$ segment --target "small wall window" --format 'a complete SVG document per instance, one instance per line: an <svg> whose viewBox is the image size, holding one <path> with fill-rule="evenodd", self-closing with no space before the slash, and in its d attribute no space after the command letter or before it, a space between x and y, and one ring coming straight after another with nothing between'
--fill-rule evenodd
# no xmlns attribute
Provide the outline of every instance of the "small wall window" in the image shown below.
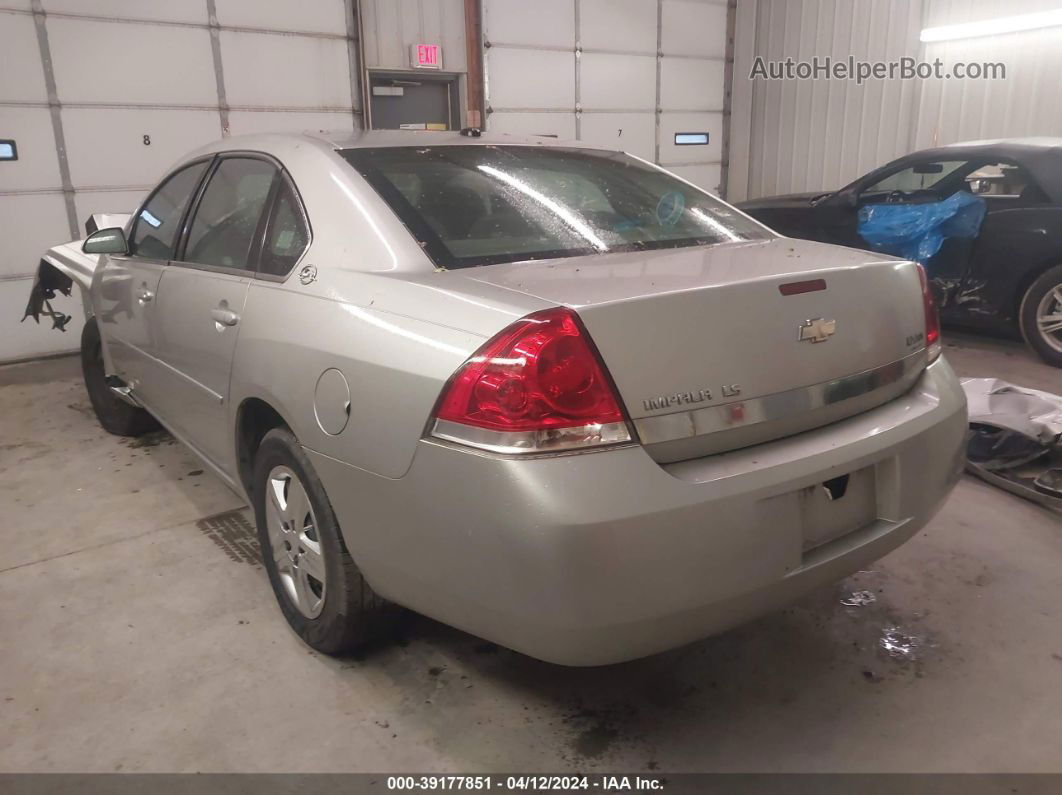
<svg viewBox="0 0 1062 795"><path fill-rule="evenodd" d="M709 132L681 132L674 134L674 141L675 145L707 145L709 142Z"/></svg>
<svg viewBox="0 0 1062 795"><path fill-rule="evenodd" d="M17 146L15 141L10 139L0 139L0 161L12 161L18 159Z"/></svg>

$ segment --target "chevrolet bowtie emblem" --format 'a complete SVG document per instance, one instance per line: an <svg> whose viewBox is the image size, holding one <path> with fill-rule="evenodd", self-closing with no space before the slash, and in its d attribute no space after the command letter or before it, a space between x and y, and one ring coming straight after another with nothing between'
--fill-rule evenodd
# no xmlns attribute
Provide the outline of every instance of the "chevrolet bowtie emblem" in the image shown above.
<svg viewBox="0 0 1062 795"><path fill-rule="evenodd" d="M799 341L809 341L813 343L819 343L827 341L835 332L836 324L836 320L828 320L821 318L813 318L805 321L799 328Z"/></svg>

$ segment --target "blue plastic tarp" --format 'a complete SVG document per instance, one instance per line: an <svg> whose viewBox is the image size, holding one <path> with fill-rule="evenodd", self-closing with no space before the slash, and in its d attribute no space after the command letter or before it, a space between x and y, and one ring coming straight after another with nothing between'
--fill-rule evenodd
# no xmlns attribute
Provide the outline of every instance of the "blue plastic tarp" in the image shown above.
<svg viewBox="0 0 1062 795"><path fill-rule="evenodd" d="M916 204L873 204L864 206L859 212L858 233L873 249L919 262L924 264L939 251L945 238L973 238L977 236L986 208L984 200L965 191L959 191L942 201Z"/></svg>

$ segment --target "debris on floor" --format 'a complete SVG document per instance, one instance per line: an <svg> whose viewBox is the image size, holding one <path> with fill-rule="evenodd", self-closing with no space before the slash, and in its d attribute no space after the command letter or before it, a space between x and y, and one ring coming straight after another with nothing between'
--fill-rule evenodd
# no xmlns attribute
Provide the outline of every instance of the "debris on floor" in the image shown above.
<svg viewBox="0 0 1062 795"><path fill-rule="evenodd" d="M878 644L890 657L905 660L916 660L916 651L919 645L919 639L914 636L907 634L897 627L892 626L884 628Z"/></svg>
<svg viewBox="0 0 1062 795"><path fill-rule="evenodd" d="M860 590L852 593L848 596L841 600L841 604L845 606L854 607L866 606L875 602L876 598L874 592L867 590Z"/></svg>
<svg viewBox="0 0 1062 795"><path fill-rule="evenodd" d="M1062 510L1062 396L1016 386L996 378L968 378L961 381L967 397L970 427L966 453L966 468L971 474L1012 493L1051 508Z"/></svg>

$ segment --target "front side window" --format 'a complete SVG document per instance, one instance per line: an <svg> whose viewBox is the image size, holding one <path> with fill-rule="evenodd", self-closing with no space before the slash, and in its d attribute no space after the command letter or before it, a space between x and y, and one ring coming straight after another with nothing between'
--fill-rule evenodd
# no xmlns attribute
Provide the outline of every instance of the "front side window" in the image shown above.
<svg viewBox="0 0 1062 795"><path fill-rule="evenodd" d="M259 263L259 272L282 277L290 272L304 252L309 242L309 233L297 198L287 180L281 180L267 229L265 240Z"/></svg>
<svg viewBox="0 0 1062 795"><path fill-rule="evenodd" d="M174 174L161 184L138 214L132 232L130 244L130 253L135 256L152 259L167 260L172 259L181 221L204 172L209 164L207 160L189 166Z"/></svg>
<svg viewBox="0 0 1062 795"><path fill-rule="evenodd" d="M340 153L379 193L438 265L454 268L512 261L626 251L710 245L723 242L771 238L773 234L711 195L624 154L584 149L536 146L459 145L455 146L348 149Z"/></svg>
<svg viewBox="0 0 1062 795"><path fill-rule="evenodd" d="M211 177L195 211L182 258L185 262L242 270L251 268L250 257L253 244L277 169L271 163L258 159L234 157L223 159Z"/></svg>

